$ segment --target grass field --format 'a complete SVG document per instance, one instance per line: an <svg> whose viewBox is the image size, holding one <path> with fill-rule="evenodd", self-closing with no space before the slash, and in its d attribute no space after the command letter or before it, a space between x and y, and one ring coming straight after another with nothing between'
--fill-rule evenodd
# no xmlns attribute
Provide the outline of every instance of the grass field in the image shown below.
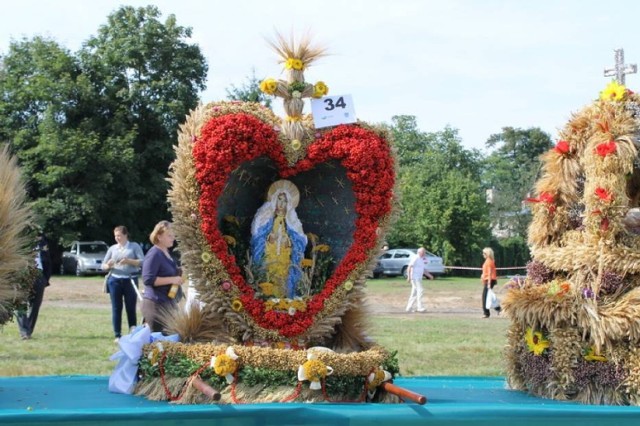
<svg viewBox="0 0 640 426"><path fill-rule="evenodd" d="M409 292L409 284L398 278L371 280L368 286L368 303L371 313L371 338L389 350L397 350L402 376L453 375L494 376L505 374L502 351L506 342L506 332L509 322L506 318L493 316L487 320L481 319L480 300L481 287L478 279L447 277L425 282L426 313L405 313L404 308ZM108 295L102 293L102 277L64 277L54 276L45 292L45 297L36 328L31 340L21 341L17 326L13 321L0 329L0 376L53 375L109 375L115 363L107 358L117 350L111 330L111 313Z"/></svg>

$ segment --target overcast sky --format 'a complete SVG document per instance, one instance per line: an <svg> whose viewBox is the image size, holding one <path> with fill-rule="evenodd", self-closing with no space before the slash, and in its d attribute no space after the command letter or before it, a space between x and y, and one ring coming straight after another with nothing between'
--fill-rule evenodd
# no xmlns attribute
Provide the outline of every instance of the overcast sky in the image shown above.
<svg viewBox="0 0 640 426"><path fill-rule="evenodd" d="M484 149L484 143L491 134L500 132L502 127L540 127L554 139L571 114L594 99L610 79L603 76L604 69L614 65L614 48L624 48L626 63L640 64L640 2L615 0L538 0L534 1L478 0L231 0L129 1L89 0L21 0L4 3L0 19L0 53L6 53L11 39L41 35L49 37L74 52L105 23L107 15L123 4L139 7L151 4L158 6L164 17L175 13L179 25L193 27L193 42L198 44L209 64L207 88L202 94L203 102L223 100L230 85L240 86L255 68L257 77L280 77L281 70L275 54L264 41L277 31L287 35L311 31L316 42L327 47L331 56L323 58L304 75L309 82L325 81L332 94L351 94L358 118L373 123L390 122L393 115L416 115L421 131L440 131L447 125L457 129L465 147ZM640 74L627 76L627 86L635 91L640 90Z"/></svg>

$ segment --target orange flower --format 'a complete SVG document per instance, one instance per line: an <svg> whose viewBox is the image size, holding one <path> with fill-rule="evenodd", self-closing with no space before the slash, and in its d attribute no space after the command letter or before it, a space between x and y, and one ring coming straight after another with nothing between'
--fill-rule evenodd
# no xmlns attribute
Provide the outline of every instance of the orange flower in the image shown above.
<svg viewBox="0 0 640 426"><path fill-rule="evenodd" d="M606 157L607 155L615 153L617 150L617 145L615 141L611 140L608 142L602 143L598 145L597 145L595 150L597 154L598 155L602 157Z"/></svg>
<svg viewBox="0 0 640 426"><path fill-rule="evenodd" d="M601 187L597 187L595 190L595 195L601 200L605 202L611 202L613 199L613 195L607 190L606 189Z"/></svg>

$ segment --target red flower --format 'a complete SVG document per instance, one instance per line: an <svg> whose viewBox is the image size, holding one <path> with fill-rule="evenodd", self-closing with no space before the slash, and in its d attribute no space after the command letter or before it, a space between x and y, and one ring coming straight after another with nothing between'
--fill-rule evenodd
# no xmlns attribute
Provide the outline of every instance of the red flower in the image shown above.
<svg viewBox="0 0 640 426"><path fill-rule="evenodd" d="M609 191L604 188L598 186L595 190L595 195L601 200L606 202L610 202L613 200L613 196Z"/></svg>
<svg viewBox="0 0 640 426"><path fill-rule="evenodd" d="M551 193L546 191L542 191L544 192L541 192L538 198L527 198L526 201L535 203L540 202L549 204L553 204L554 202L554 194Z"/></svg>
<svg viewBox="0 0 640 426"><path fill-rule="evenodd" d="M567 155L570 151L570 147L569 143L565 140L560 140L553 149L559 154L562 155Z"/></svg>
<svg viewBox="0 0 640 426"><path fill-rule="evenodd" d="M598 155L602 157L606 157L607 155L615 153L617 150L617 145L615 141L611 140L609 142L605 142L598 145L597 145L595 150L597 154Z"/></svg>

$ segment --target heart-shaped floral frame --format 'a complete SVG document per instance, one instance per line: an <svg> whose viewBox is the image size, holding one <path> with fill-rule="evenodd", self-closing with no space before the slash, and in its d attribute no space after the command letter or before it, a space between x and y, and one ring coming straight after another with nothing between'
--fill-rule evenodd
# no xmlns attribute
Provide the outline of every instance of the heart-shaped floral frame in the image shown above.
<svg viewBox="0 0 640 426"><path fill-rule="evenodd" d="M216 103L203 106L193 112L181 129L176 162L172 166L170 200L185 267L196 281L205 314L224 322L231 338L246 342L285 342L293 346L321 341L332 334L346 312L361 305L365 272L379 251L379 243L388 224L392 212L395 178L395 162L385 132L359 125L343 125L324 131L314 131L315 138L294 151L278 130L280 119L267 109L255 104L231 103ZM255 289L247 283L220 230L221 220L218 213L218 200L223 195L231 174L244 163L263 157L269 158L276 166L282 178L295 176L328 161L337 161L344 167L355 197L355 228L353 242L319 293L308 300L304 311L286 312L274 310L266 311L264 302L255 297Z"/></svg>

